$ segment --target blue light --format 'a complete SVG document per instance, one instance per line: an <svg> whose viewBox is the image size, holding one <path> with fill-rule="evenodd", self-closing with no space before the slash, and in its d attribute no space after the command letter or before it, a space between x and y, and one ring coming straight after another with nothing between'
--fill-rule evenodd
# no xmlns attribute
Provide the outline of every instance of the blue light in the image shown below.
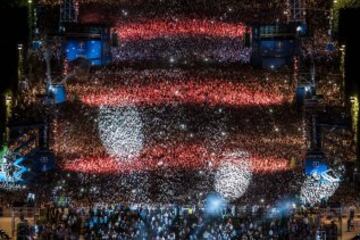
<svg viewBox="0 0 360 240"><path fill-rule="evenodd" d="M210 193L205 200L205 212L207 215L216 216L221 214L222 212L226 207L226 202L224 198L220 195L217 193Z"/></svg>
<svg viewBox="0 0 360 240"><path fill-rule="evenodd" d="M82 57L90 61L92 65L101 65L102 61L102 44L101 40L88 40L84 41L76 40L68 40L65 46L66 53L66 57L69 62L76 60L78 58Z"/></svg>
<svg viewBox="0 0 360 240"><path fill-rule="evenodd" d="M62 103L66 101L66 92L65 88L63 84L53 84L49 86L49 93L53 95L54 99L56 104Z"/></svg>
<svg viewBox="0 0 360 240"><path fill-rule="evenodd" d="M13 163L12 166L14 169L14 171L12 175L10 176L8 172L5 170L3 165L0 166L0 183L20 183L24 182L23 175L28 172L30 170L23 165L25 160L25 158L23 157L19 157L21 158L17 158Z"/></svg>
<svg viewBox="0 0 360 240"><path fill-rule="evenodd" d="M274 219L276 219L286 217L294 213L295 210L297 205L297 201L294 199L287 198L279 201L271 208L269 210L267 213L267 218Z"/></svg>
<svg viewBox="0 0 360 240"><path fill-rule="evenodd" d="M329 167L324 161L317 159L306 159L305 164L305 174L308 176L312 176L310 175L316 174L320 175L325 172L329 169Z"/></svg>

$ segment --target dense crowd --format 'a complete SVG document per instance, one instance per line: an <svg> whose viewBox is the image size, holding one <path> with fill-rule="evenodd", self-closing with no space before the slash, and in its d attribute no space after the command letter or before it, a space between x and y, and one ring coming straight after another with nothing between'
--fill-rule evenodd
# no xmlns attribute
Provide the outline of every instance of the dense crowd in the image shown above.
<svg viewBox="0 0 360 240"><path fill-rule="evenodd" d="M35 239L94 239L153 239L157 240L194 239L264 239L269 240L282 239L301 240L314 239L320 227L319 219L304 213L293 213L302 203L307 206L320 204L324 201L335 202L348 198L348 203L357 203L360 198L337 183L327 185L303 174L304 158L309 136L301 114L294 106L296 80L289 71L270 72L253 68L249 65L241 65L234 69L211 68L212 64L249 63L252 49L246 45L245 32L251 34L242 23L261 22L284 22L289 15L289 6L282 0L266 2L250 1L238 4L230 0L220 4L215 1L152 1L124 1L115 6L113 1L80 0L80 22L111 22L113 27L111 52L114 63L107 67L90 71L89 75L75 76L67 81L68 101L49 114L51 134L51 149L56 153L58 168L54 174L44 174L38 182L30 184L22 193L31 192L38 203L51 203L64 208L45 207L47 216L30 227L23 218L19 229L18 238L30 236ZM350 131L337 132L329 129L323 139L324 151L330 156L330 162L340 165L354 156ZM331 62L338 57L336 48L329 47L330 37L323 28L314 32L315 41L311 38L302 43L302 57L304 61ZM339 81L329 84L330 76L319 81L318 92L323 95L326 104L339 106L341 101ZM230 204L216 216L208 216L202 203L211 192L218 192ZM62 58L59 45L50 50L54 64L60 66ZM280 215L273 206L281 206L290 197L294 202ZM20 192L6 197L5 203L14 203L23 197ZM44 65L44 56L41 49L29 55ZM161 62L162 69L148 69L145 62ZM124 68L123 63L141 64L142 70ZM193 64L188 71L174 66ZM330 226L330 232L337 234L335 223ZM207 65L206 69L196 67L198 63ZM38 110L25 113L40 115ZM43 0L43 3L58 4L53 1ZM21 118L23 114L15 114L13 119ZM34 97L38 92L29 95Z"/></svg>
<svg viewBox="0 0 360 240"><path fill-rule="evenodd" d="M251 52L251 48L245 47L242 39L232 39L228 38L212 40L214 39L199 39L189 38L181 39L178 38L174 39L162 39L129 41L121 44L120 47L116 47L112 48L112 58L114 63L137 63L141 61L163 62L167 65L186 65L195 63L210 64L250 63Z"/></svg>
<svg viewBox="0 0 360 240"><path fill-rule="evenodd" d="M283 239L299 240L314 239L320 224L312 215L302 213L292 216L286 215L275 218L267 217L266 209L260 207L254 211L238 213L235 207L230 207L221 211L216 215L209 216L202 208L194 209L192 207L184 208L172 205L156 206L129 206L117 204L90 208L73 208L67 209L47 208L46 224L39 221L28 229L28 235L38 239L79 239L80 235L87 239L149 239L164 240L187 239L222 239L226 240L235 239L247 240L252 239Z"/></svg>
<svg viewBox="0 0 360 240"><path fill-rule="evenodd" d="M121 1L111 0L102 1L96 0L86 0L84 1L77 1L79 5L80 20L84 22L95 22L93 21L110 22L120 19L125 22L131 17L132 19L153 18L161 15L168 17L180 16L203 17L230 21L234 20L238 21L261 22L274 22L278 20L286 21L289 11L287 1L279 0L269 2L257 1L244 1L240 4L234 0L216 1L207 0L165 1L129 1L125 0ZM56 6L60 2L52 0L40 0L41 4Z"/></svg>
<svg viewBox="0 0 360 240"><path fill-rule="evenodd" d="M109 73L105 70L95 73L87 80L93 84L73 83L68 85L71 101L60 109L55 131L54 148L64 169L79 173L80 184L88 191L95 187L109 190L101 193L102 197L112 202L121 200L164 201L197 202L209 191L214 190L213 181L225 184L217 170L229 167L222 165L226 162L234 162L236 172L244 159L232 153L247 152L249 157L244 160L251 163L252 178L247 192L241 201L248 202L259 196L275 201L279 198L276 190L277 181L291 185L287 191L292 192L300 191L301 175L298 168L304 154L303 133L300 118L291 104L293 97L291 79L284 79L284 73L268 73L264 71L255 77L251 72L253 68L245 67L240 71L216 70L189 71L177 69L167 70L145 70L141 71L129 70ZM112 131L121 122L105 116L117 114L114 118L126 123L116 137L108 139L102 135L103 131ZM236 188L237 178L229 180L223 188ZM126 196L114 194L126 190L132 193ZM271 186L263 184L271 178L276 179ZM120 145L125 142L127 147L119 148L115 145ZM94 202L97 196L95 193L90 193ZM70 191L76 195L81 193L74 189ZM138 191L136 185L141 185L142 189ZM127 132L127 126L132 126L131 130ZM286 111L287 119L282 118ZM135 156L127 158L129 153ZM289 119L294 122L289 125ZM104 108L103 104L111 107Z"/></svg>
<svg viewBox="0 0 360 240"><path fill-rule="evenodd" d="M118 23L114 28L121 44L119 48L115 48L112 55L115 61L165 61L174 64L196 62L214 62L218 63L249 62L251 52L250 48L245 48L244 43L244 38L246 31L245 26L241 24L233 24L211 20L189 19L176 19L154 20L146 20L138 22L124 23Z"/></svg>
<svg viewBox="0 0 360 240"><path fill-rule="evenodd" d="M115 64L93 73L84 81L70 79L68 86L70 101L59 108L51 127L53 131L52 147L60 159L59 166L65 171L71 171L76 177L66 181L61 191L74 199L81 199L88 191L92 202L97 198L97 189L109 189L100 196L110 202L116 202L120 200L163 201L198 202L206 192L223 188L228 192L240 185L239 180L246 180L239 196L230 198L244 203L251 202L258 195L273 202L281 198L276 190L278 184L287 184L291 186L281 194L299 194L303 180L301 169L304 155L306 134L301 117L296 111L293 103L295 83L288 72L268 73L245 65L236 70L207 69L203 70L160 69L152 70L129 70L121 67L122 62L167 62L169 66L194 62L213 63L246 63L250 62L251 48L245 46L245 32L250 33L243 23L249 24L247 15L241 14L243 10L269 8L278 14L265 14L277 21L285 20L289 7L281 1L268 3L248 2L236 7L231 0L222 7L213 1L208 5L218 5L207 15L198 10L205 6L205 1L182 3L135 2L116 6L105 1L101 4L83 1L80 8L80 21L85 22L107 21L112 23L114 36L119 36L116 42L113 38L112 56ZM334 84L329 95L329 84L320 84L320 90L326 94L325 99L338 99L339 86ZM317 55L311 49L320 49L318 41L303 45L304 55ZM62 59L57 48L50 50L56 60ZM323 34L314 36L322 44L328 40ZM132 192L126 197L112 193L126 190ZM44 63L43 54L39 51L33 55ZM78 190L72 181L80 183L84 192ZM340 158L351 158L351 155L342 154ZM233 172L240 173L242 179L234 176ZM138 8L138 4L146 4L145 8ZM243 169L244 161L251 164ZM140 190L136 189L137 184L144 187ZM195 180L184 184L188 178ZM171 6L171 11L164 13ZM231 161L231 165L223 164Z"/></svg>
<svg viewBox="0 0 360 240"><path fill-rule="evenodd" d="M52 148L59 158L58 162L63 171L71 171L71 178L60 174L39 197L45 200L50 198L45 192L53 190L54 195L64 195L75 201L93 203L101 199L107 202L164 202L197 203L210 191L223 191L231 201L246 204L264 198L268 202L276 202L286 195L298 195L309 190L303 185L304 179L302 172L306 135L301 116L297 112L293 104L294 88L290 74L283 72L271 73L246 66L236 70L206 69L199 70L167 69L144 70L124 69L112 66L91 73L88 77L70 81L67 86L69 102L59 107L53 123ZM319 194L323 195L336 189L325 188ZM288 189L279 189L277 184L288 184ZM338 164L352 155L342 155ZM115 194L128 191L127 195ZM334 144L338 149L340 141ZM98 189L107 189L99 193Z"/></svg>

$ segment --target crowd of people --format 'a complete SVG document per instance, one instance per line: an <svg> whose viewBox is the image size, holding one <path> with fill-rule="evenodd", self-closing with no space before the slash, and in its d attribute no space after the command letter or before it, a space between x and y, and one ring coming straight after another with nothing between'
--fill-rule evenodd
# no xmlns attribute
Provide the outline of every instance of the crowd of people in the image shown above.
<svg viewBox="0 0 360 240"><path fill-rule="evenodd" d="M46 224L40 220L32 226L28 226L28 236L38 239L79 239L80 235L87 239L149 239L164 240L187 239L221 239L225 240L236 239L248 240L253 239L284 239L298 240L309 239L314 239L320 226L315 216L302 213L291 216L287 215L276 218L267 217L266 209L260 207L255 211L238 213L234 207L225 208L216 215L209 216L203 208L183 208L175 205L153 206L132 206L116 204L117 205L96 206L89 208L69 208L63 209L47 208Z"/></svg>
<svg viewBox="0 0 360 240"><path fill-rule="evenodd" d="M270 204L280 200L284 195L298 195L303 187L302 162L304 154L304 135L301 116L297 114L292 102L294 91L290 73L270 73L258 69L255 76L251 67L244 66L239 70L204 69L199 71L178 69L134 70L129 69L116 72L113 65L110 69L97 70L87 79L68 83L69 102L58 109L53 147L59 158L60 166L72 172L70 176L59 174L54 178L60 180L49 186L57 188L54 194L68 197L71 202L87 205L106 202L114 203L123 202L177 202L181 204L200 204L208 192L214 190L214 177L223 160L224 152L240 149L249 153L253 175L249 186L244 195L235 201L239 205L263 201ZM65 216L58 216L56 221L38 225L34 234L45 236L68 236L76 239L81 233L88 239L116 238L143 239L196 239L205 237L209 239L254 239L305 239L316 233L306 220L289 219L281 223L277 221L256 223L253 218L224 218L220 221L205 222L200 214L188 214L179 221L163 217L172 213L142 215L135 210L113 208L81 213L71 209ZM129 163L118 157L110 156L99 135L98 122L99 110L102 105L110 105L114 108L136 108L141 118L145 149ZM233 99L229 102L224 99L226 95L215 100L214 96L221 96L221 89L230 84L226 93ZM240 104L246 88L251 94L246 101ZM49 199L45 189L37 198ZM287 184L287 188L278 188L279 184Z"/></svg>
<svg viewBox="0 0 360 240"><path fill-rule="evenodd" d="M113 192L119 192L123 189L134 190L133 194L129 194L128 198L154 199L165 201L178 198L182 202L199 201L204 193L212 189L217 169L221 167L227 154L239 151L248 152L251 164L252 180L245 198L245 202L256 196L255 191L264 197L276 202L277 196L275 180L272 191L263 184L270 178L275 178L282 182L289 182L289 192L297 192L301 183L300 165L304 152L304 140L300 117L292 106L293 92L290 74L284 81L284 73L268 73L264 71L255 77L251 73L252 67L245 67L240 70L215 70L189 71L177 69L167 70L130 70L107 74L107 70L101 70L86 80L92 84L74 83L68 84L70 102L60 110L54 135L55 140L53 148L59 157L62 167L73 172L81 172L81 186L102 187L109 184L109 193L101 193L114 201L119 197ZM122 120L133 128L127 133L127 126L121 126L125 137L120 132L109 141L101 136L102 129L113 129L113 125L121 124L112 118ZM121 144L125 142L129 148L133 147L137 150L129 160L125 155L118 156L118 146L109 145L107 142ZM106 118L101 114L104 104L118 110L106 111ZM144 190L137 193L135 186L140 183ZM242 159L236 156L229 159L236 163ZM185 184L185 179L195 179ZM292 179L292 173L299 177ZM235 187L235 184L223 187ZM93 178L92 174L101 175ZM289 125L289 119L294 122ZM283 115L287 116L286 122Z"/></svg>
<svg viewBox="0 0 360 240"><path fill-rule="evenodd" d="M127 69L111 67L93 71L89 76L69 82L67 86L69 102L58 108L52 124L52 148L57 155L59 167L65 171L70 171L71 177L60 173L48 189L61 187L56 194L65 195L70 199L95 203L99 198L111 202L125 201L164 202L174 201L184 203L201 201L207 192L223 188L225 192L230 192L239 186L236 178L225 181L229 176L227 172L222 179L220 170L225 168L224 163L229 161L235 164L230 169L240 170L236 166L245 160L250 163L251 175L245 173L250 183L243 191L241 196L231 199L244 204L263 198L268 202L275 202L283 196L300 194L304 180L302 172L306 135L301 116L294 106L294 86L292 74L284 72L269 72L264 70L254 69L250 66L243 66L237 69L216 69L186 70L177 68L167 69ZM236 156L235 152L243 152L249 155L245 158ZM278 183L288 185L288 189L278 189ZM131 192L127 195L117 194L125 191ZM341 158L348 158L352 155L342 155ZM99 194L98 189L108 189ZM122 132L116 132L120 126ZM44 194L44 199L49 197Z"/></svg>
<svg viewBox="0 0 360 240"><path fill-rule="evenodd" d="M245 35L247 30L245 26L241 24L228 23L210 20L190 19L183 19L173 18L175 19L153 20L146 20L138 22L125 23L121 22L114 27L114 32L118 38L117 42L120 42L120 46L113 48L112 57L117 62L159 61L168 62L171 64L184 64L196 62L213 63L250 63L251 48L245 47L244 42Z"/></svg>
<svg viewBox="0 0 360 240"><path fill-rule="evenodd" d="M266 2L248 1L238 4L231 0L221 4L216 1L195 0L189 1L125 1L114 5L114 1L80 0L79 19L81 23L110 22L113 27L111 54L114 62L109 66L91 70L90 75L82 72L80 77L76 73L66 82L67 102L48 113L50 132L50 147L55 153L58 167L55 173L43 174L39 180L5 199L7 204L16 202L30 192L38 204L51 203L61 208L45 205L46 216L30 226L23 218L18 237L41 239L84 239L152 239L158 240L195 239L264 239L269 240L282 239L301 240L314 239L321 226L318 219L298 210L302 207L321 204L322 200L340 202L352 195L349 202L356 203L360 200L340 184L324 185L303 174L305 153L308 146L309 133L301 113L295 106L296 79L289 70L273 72L253 68L249 64L252 50L248 45L250 31L245 26L254 22L284 22L289 16L289 6L282 0ZM323 140L325 154L330 155L329 160L337 165L353 158L351 132L329 130ZM330 39L323 28L313 34L317 41L305 40L301 45L302 60L331 63L338 57L336 47L320 50ZM341 106L340 86L337 80L329 84L330 74L319 80L317 89L327 105ZM215 217L207 214L203 202L213 192L220 194L229 205ZM57 45L50 49L54 65L61 66L63 56ZM294 201L284 214L277 215L275 207L290 198ZM20 119L27 114L43 115L31 101L32 111L14 114L14 119ZM45 64L44 54L41 47L29 56ZM160 62L161 68L151 68L146 62ZM58 1L42 0L43 3L56 5ZM240 65L235 68L223 65L232 64ZM125 63L131 63L132 68L124 67ZM332 224L331 231L336 233L336 227ZM40 93L35 91L30 96Z"/></svg>
<svg viewBox="0 0 360 240"><path fill-rule="evenodd" d="M201 36L217 38L242 38L250 31L247 27L240 23L228 23L219 21L200 19L178 18L174 17L173 19L158 19L146 20L138 22L134 21L124 23L120 21L113 28L116 34L117 34L121 41L140 40L146 40L164 37L169 37L178 36L180 37L193 36L197 37Z"/></svg>
<svg viewBox="0 0 360 240"><path fill-rule="evenodd" d="M196 63L205 65L216 64L250 63L251 53L251 47L245 47L242 39L232 39L228 38L218 39L203 39L185 38L181 39L177 38L169 39L159 38L161 39L145 40L137 40L121 43L120 47L112 47L112 56L113 62L118 64L125 63L136 63L143 61L153 62L155 61L165 63L165 65L187 65Z"/></svg>
<svg viewBox="0 0 360 240"><path fill-rule="evenodd" d="M159 16L172 18L184 16L197 18L198 17L216 19L228 21L235 21L239 22L243 21L252 22L274 22L277 20L286 21L289 14L289 5L285 0L280 0L268 2L256 1L244 1L240 4L231 0L222 1L200 0L192 1L188 0L184 1L145 1L141 0L137 1L122 1L120 2L112 0L102 1L94 0L79 1L79 11L81 21L86 22L102 21L103 22L114 22L118 20L127 21L131 18L137 20L145 18L152 19ZM52 0L40 0L44 3L55 5L59 3Z"/></svg>

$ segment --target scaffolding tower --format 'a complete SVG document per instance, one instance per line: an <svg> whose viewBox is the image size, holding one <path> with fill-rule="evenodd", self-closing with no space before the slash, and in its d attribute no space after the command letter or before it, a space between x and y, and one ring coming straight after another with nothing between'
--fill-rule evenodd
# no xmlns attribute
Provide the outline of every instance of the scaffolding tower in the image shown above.
<svg viewBox="0 0 360 240"><path fill-rule="evenodd" d="M67 23L76 23L78 20L78 8L79 10L78 2L75 0L61 0L60 5L60 22L59 20L60 26L62 26Z"/></svg>
<svg viewBox="0 0 360 240"><path fill-rule="evenodd" d="M288 16L288 22L305 23L305 17L306 13L305 8L306 10L305 1L306 0L288 0L289 7L290 13Z"/></svg>

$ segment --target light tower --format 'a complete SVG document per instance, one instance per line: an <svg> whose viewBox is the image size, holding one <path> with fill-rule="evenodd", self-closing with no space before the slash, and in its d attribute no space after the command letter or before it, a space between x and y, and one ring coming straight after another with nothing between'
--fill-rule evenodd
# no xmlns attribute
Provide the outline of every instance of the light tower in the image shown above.
<svg viewBox="0 0 360 240"><path fill-rule="evenodd" d="M305 8L306 10L305 1L303 0L288 0L289 7L290 13L288 16L288 22L303 23L305 22Z"/></svg>
<svg viewBox="0 0 360 240"><path fill-rule="evenodd" d="M78 21L78 17L79 7L78 2L75 0L60 0L60 20L59 22L60 26L60 30L64 30L64 25L68 23L75 23Z"/></svg>

